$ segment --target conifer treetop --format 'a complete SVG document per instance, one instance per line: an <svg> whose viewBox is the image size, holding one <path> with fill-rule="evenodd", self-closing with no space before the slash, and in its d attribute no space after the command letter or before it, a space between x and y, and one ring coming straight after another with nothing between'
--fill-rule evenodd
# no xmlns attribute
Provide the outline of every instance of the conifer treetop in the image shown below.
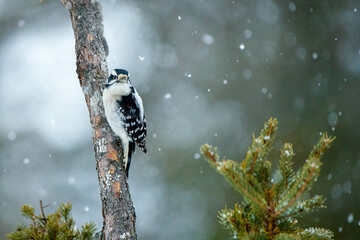
<svg viewBox="0 0 360 240"><path fill-rule="evenodd" d="M224 159L220 160L216 147L206 144L201 147L201 152L210 165L216 169L244 198L242 205L236 204L234 210L226 208L219 212L220 223L237 239L265 239L287 240L314 239L327 240L332 239L333 233L327 229L315 228L302 229L297 219L305 214L320 208L324 208L325 199L321 196L316 195L307 199L305 195L316 181L319 175L322 164L321 158L335 138L324 133L309 155L304 164L298 171L294 172L292 159L295 155L292 144L286 142L281 150L279 166L276 171L277 177L275 182L272 178L271 163L268 159L268 155L272 148L277 128L278 122L275 118L270 118L265 124L258 137L253 136L253 140L244 160L240 162Z"/></svg>

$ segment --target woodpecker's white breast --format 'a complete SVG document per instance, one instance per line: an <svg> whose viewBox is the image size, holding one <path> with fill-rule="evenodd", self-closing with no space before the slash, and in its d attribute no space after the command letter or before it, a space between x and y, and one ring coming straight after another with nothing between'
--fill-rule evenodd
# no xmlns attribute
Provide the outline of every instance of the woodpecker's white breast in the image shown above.
<svg viewBox="0 0 360 240"><path fill-rule="evenodd" d="M109 88L105 88L103 92L103 101L104 105L105 115L110 126L115 134L120 137L123 141L132 141L132 140L128 135L125 129L124 128L124 122L122 121L122 117L117 110L117 105L116 101L121 99L122 96L130 94L131 90L129 85L128 84L117 84L116 86L112 86ZM129 86L121 86L123 85L127 85Z"/></svg>

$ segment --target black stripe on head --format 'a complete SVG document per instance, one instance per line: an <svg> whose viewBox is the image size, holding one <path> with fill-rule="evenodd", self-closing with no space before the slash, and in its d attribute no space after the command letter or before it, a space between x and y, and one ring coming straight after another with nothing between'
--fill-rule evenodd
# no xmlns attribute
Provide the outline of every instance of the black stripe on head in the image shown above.
<svg viewBox="0 0 360 240"><path fill-rule="evenodd" d="M106 84L105 85L106 89L107 88L115 83L118 77L117 76L116 72L112 71L110 74L110 75Z"/></svg>
<svg viewBox="0 0 360 240"><path fill-rule="evenodd" d="M114 69L114 70L117 74L118 75L122 74L128 76L129 76L129 74L127 70L123 69Z"/></svg>

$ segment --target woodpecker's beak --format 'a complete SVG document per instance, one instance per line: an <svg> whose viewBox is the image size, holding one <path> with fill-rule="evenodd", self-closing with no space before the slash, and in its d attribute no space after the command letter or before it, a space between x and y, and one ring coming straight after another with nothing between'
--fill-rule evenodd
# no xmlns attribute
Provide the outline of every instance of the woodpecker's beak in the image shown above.
<svg viewBox="0 0 360 240"><path fill-rule="evenodd" d="M128 80L128 76L126 75L120 74L118 77L118 81L121 82L126 83Z"/></svg>

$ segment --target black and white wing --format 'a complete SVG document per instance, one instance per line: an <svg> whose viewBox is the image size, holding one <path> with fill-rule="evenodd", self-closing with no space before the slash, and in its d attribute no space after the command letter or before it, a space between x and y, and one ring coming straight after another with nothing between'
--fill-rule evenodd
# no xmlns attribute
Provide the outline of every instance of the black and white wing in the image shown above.
<svg viewBox="0 0 360 240"><path fill-rule="evenodd" d="M147 151L145 138L147 134L146 124L146 120L143 109L142 100L133 87L131 87L131 93L127 96L122 96L117 102L118 110L120 111L123 123L124 123L124 127L128 135L145 154Z"/></svg>

